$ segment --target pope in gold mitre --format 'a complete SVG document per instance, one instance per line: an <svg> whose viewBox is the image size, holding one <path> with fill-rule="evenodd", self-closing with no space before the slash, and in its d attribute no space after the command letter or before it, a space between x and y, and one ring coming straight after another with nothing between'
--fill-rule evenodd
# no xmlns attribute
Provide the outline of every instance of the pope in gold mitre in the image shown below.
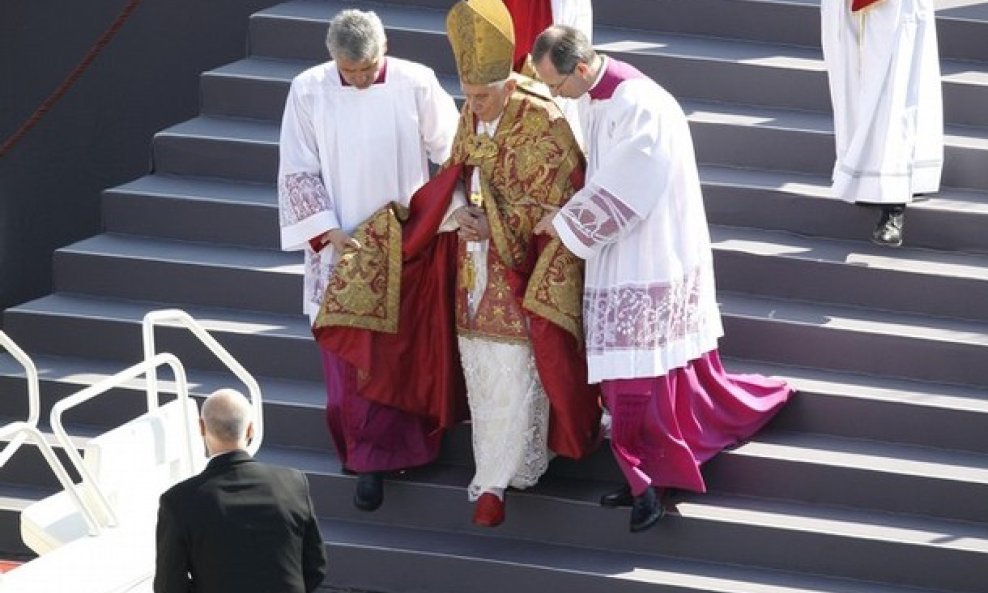
<svg viewBox="0 0 988 593"><path fill-rule="evenodd" d="M508 487L526 488L535 484L555 454L578 459L597 446L600 415L596 388L588 386L582 334L582 263L555 240L533 235L534 227L544 214L563 205L583 184L584 156L558 106L547 96L535 93L512 70L514 39L511 17L501 0L463 0L450 9L446 24L465 99L451 155L441 176L457 175L452 207L459 236L455 306L457 342L464 373L471 416L476 472L468 488L469 499L476 501L473 522L494 527L505 519L504 493Z"/></svg>
<svg viewBox="0 0 988 593"><path fill-rule="evenodd" d="M514 32L510 14L501 0L469 0L457 3L449 12L446 23L448 35L456 60L459 77L462 83L485 85L507 79L512 71L512 65L514 50Z"/></svg>

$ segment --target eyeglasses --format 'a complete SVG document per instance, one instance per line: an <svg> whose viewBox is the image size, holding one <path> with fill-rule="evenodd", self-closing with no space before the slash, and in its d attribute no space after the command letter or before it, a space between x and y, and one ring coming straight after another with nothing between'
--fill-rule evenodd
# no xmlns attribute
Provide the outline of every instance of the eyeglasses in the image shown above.
<svg viewBox="0 0 988 593"><path fill-rule="evenodd" d="M563 78L558 82L554 84L545 83L553 93L558 93L559 90L573 74L573 72L570 72Z"/></svg>

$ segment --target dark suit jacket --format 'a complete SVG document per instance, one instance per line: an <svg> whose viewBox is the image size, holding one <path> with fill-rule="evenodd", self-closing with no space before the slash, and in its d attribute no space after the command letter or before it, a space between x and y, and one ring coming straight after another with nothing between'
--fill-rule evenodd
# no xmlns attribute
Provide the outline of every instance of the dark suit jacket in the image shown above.
<svg viewBox="0 0 988 593"><path fill-rule="evenodd" d="M157 547L154 593L308 593L316 589L325 576L326 564L324 545L314 514L305 476L298 470L264 464L254 460L243 450L215 456L201 473L173 486L160 497L156 539Z"/></svg>

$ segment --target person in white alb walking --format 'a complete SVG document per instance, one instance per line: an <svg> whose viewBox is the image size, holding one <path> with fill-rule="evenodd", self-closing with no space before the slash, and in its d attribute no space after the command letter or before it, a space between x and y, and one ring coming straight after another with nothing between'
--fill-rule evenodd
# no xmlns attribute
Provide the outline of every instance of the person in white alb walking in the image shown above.
<svg viewBox="0 0 988 593"><path fill-rule="evenodd" d="M829 79L834 118L836 160L833 172L833 190L836 197L857 204L878 207L880 214L871 239L877 244L895 247L902 245L905 208L915 195L938 192L943 164L943 109L934 7L934 0L823 0L821 4L822 46Z"/></svg>

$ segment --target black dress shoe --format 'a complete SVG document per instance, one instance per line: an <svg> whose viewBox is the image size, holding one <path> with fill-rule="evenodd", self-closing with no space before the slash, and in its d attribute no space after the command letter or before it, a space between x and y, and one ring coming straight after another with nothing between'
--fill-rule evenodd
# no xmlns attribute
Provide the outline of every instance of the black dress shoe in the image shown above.
<svg viewBox="0 0 988 593"><path fill-rule="evenodd" d="M360 474L357 480L353 502L357 508L366 511L373 511L380 507L383 501L383 475L378 472Z"/></svg>
<svg viewBox="0 0 988 593"><path fill-rule="evenodd" d="M617 489L601 496L600 501L600 505L604 507L610 508L627 507L632 505L634 498L628 485L624 485Z"/></svg>
<svg viewBox="0 0 988 593"><path fill-rule="evenodd" d="M630 524L630 531L634 533L643 531L649 528L659 521L663 516L665 512L655 487L650 486L640 496L635 496L632 506Z"/></svg>
<svg viewBox="0 0 988 593"><path fill-rule="evenodd" d="M895 205L886 205L881 207L881 214L872 235L872 241L879 245L893 247L898 247L902 245L903 239L903 229L905 205L897 204Z"/></svg>

